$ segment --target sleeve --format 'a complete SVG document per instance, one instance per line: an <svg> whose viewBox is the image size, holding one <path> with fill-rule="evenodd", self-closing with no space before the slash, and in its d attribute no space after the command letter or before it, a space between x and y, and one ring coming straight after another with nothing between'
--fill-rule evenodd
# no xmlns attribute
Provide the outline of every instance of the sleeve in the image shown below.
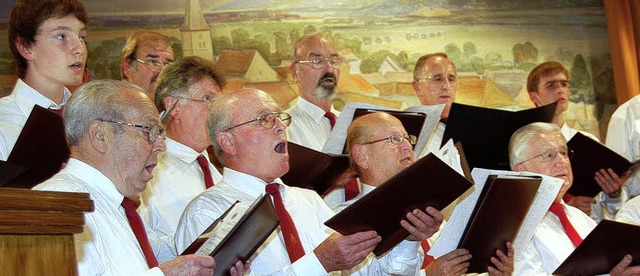
<svg viewBox="0 0 640 276"><path fill-rule="evenodd" d="M616 215L615 220L621 222L629 223L634 224L640 224L640 209L638 205L640 202L640 197L631 200L624 204Z"/></svg>
<svg viewBox="0 0 640 276"><path fill-rule="evenodd" d="M610 148L629 160L633 160L633 150L630 144L629 137L632 137L633 122L633 118L627 118L629 114L627 111L627 106L624 105L614 112L610 119L608 126L606 138L606 145Z"/></svg>
<svg viewBox="0 0 640 276"><path fill-rule="evenodd" d="M627 201L629 197L626 189L621 189L621 195L617 198L610 198L606 193L602 192L599 193L593 198L597 201L591 205L591 218L597 222L599 222L604 219L614 219L618 211L621 207L623 203Z"/></svg>
<svg viewBox="0 0 640 276"><path fill-rule="evenodd" d="M226 209L222 210L219 205L212 202L202 203L202 201L193 201L191 205L190 203L183 213L177 228L174 238L175 248L177 253L181 253L188 247L218 218L223 214Z"/></svg>

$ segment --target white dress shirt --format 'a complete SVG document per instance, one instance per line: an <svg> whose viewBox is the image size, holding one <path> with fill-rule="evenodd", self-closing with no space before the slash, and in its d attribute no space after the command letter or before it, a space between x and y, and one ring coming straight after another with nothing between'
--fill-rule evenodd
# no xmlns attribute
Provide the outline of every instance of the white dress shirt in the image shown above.
<svg viewBox="0 0 640 276"><path fill-rule="evenodd" d="M90 213L85 213L85 225L82 233L74 235L79 275L163 275L162 271L158 268L149 269L144 255L126 217L124 209L121 205L124 198L118 191L113 183L103 174L91 166L81 161L71 158L65 168L48 180L34 187L35 190L41 190L89 193L95 207L94 211Z"/></svg>
<svg viewBox="0 0 640 276"><path fill-rule="evenodd" d="M324 117L326 112L321 108L306 100L299 96L295 105L286 111L292 116L291 123L286 130L288 140L297 144L313 149L317 151L321 151L331 132L331 127L328 118ZM331 111L336 117L339 117L340 113L332 107Z"/></svg>
<svg viewBox="0 0 640 276"><path fill-rule="evenodd" d="M617 221L639 225L640 225L640 197L635 197L622 205L615 218L616 222Z"/></svg>
<svg viewBox="0 0 640 276"><path fill-rule="evenodd" d="M34 106L38 105L45 108L60 109L61 107L54 102L37 91L25 83L22 79L18 79L11 94L0 99L0 160L6 161L10 154ZM64 88L63 103L71 96L70 90Z"/></svg>
<svg viewBox="0 0 640 276"><path fill-rule="evenodd" d="M251 260L251 266L248 275L327 275L327 273L314 253L313 250L329 236L333 231L325 226L324 222L334 214L314 191L284 185L279 178L274 181L280 184L280 189L285 207L290 214L296 226L301 242L306 254L301 258L291 265L284 243L280 228L273 232L265 242L257 251ZM268 183L249 175L225 167L223 181L196 197L186 208L177 230L175 238L178 252L187 247L216 219L237 200L244 204L249 204L265 192L265 187ZM375 259L359 265L361 269L353 274L360 275L382 275L387 274L414 275L419 269L421 259L418 253L419 242L409 242L396 247L380 259Z"/></svg>
<svg viewBox="0 0 640 276"><path fill-rule="evenodd" d="M147 183L147 188L141 194L142 203L138 211L147 226L156 235L149 235L150 242L160 263L174 258L181 253L176 251L173 239L181 214L191 200L206 189L202 170L196 159L200 154L209 160L206 150L200 153L187 146L166 137L166 152L158 154L158 163L153 172L153 179ZM208 161L214 183L221 183L222 175Z"/></svg>
<svg viewBox="0 0 640 276"><path fill-rule="evenodd" d="M534 275L551 275L560 265L573 251L575 247L565 232L559 219L555 214L548 211L541 223L537 228L532 239L524 249L523 258L520 262L516 260L514 275L521 275L525 276ZM583 240L595 227L597 223L589 217L583 212L562 202L565 211L569 220L580 236Z"/></svg>
<svg viewBox="0 0 640 276"><path fill-rule="evenodd" d="M631 161L635 161L640 160L640 95L637 95L618 107L611 117L609 122L606 139L606 145L610 148ZM623 191L627 193L628 198L633 198L640 194L640 174L635 173L625 185Z"/></svg>

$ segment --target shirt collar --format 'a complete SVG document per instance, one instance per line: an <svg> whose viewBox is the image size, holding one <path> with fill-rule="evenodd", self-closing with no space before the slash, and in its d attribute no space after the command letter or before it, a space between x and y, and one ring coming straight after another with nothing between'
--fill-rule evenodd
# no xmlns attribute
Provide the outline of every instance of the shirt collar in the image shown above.
<svg viewBox="0 0 640 276"><path fill-rule="evenodd" d="M197 152L190 147L171 139L168 136L165 141L166 147L167 148L166 153L171 155L187 164L193 163L199 155L203 155L209 161L208 155L206 149L202 152Z"/></svg>
<svg viewBox="0 0 640 276"><path fill-rule="evenodd" d="M266 193L265 188L268 183L254 176L244 173L225 167L224 166L223 173L223 181L231 185L235 188L249 195L253 198L257 198L262 195ZM280 184L280 189L286 188L281 179L277 178L271 183L276 183Z"/></svg>
<svg viewBox="0 0 640 276"><path fill-rule="evenodd" d="M58 105L54 102L37 91L24 82L22 79L18 79L15 86L13 90L12 96L15 95L15 101L19 107L21 111L25 114L30 114L32 109L34 105L38 105L45 108L60 109L64 105L71 95L70 91L65 87L63 93L62 105Z"/></svg>
<svg viewBox="0 0 640 276"><path fill-rule="evenodd" d="M298 104L316 123L320 124L321 120L323 119L326 112L321 108L310 102L306 100L299 96L298 100ZM331 111L337 116L338 116L332 106Z"/></svg>
<svg viewBox="0 0 640 276"><path fill-rule="evenodd" d="M124 197L117 189L114 183L106 176L101 172L92 166L78 159L70 158L67 163L63 171L70 170L81 179L87 181L88 185L96 189L108 200L108 204L115 208L121 205Z"/></svg>

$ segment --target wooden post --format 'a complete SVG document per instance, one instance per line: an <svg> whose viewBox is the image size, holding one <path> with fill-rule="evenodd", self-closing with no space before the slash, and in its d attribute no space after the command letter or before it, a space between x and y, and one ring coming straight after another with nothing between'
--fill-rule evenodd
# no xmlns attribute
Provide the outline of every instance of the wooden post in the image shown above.
<svg viewBox="0 0 640 276"><path fill-rule="evenodd" d="M0 188L0 269L3 275L78 275L73 233L82 233L84 222L84 212L91 212L95 209L88 193L77 193L38 191L24 189Z"/></svg>

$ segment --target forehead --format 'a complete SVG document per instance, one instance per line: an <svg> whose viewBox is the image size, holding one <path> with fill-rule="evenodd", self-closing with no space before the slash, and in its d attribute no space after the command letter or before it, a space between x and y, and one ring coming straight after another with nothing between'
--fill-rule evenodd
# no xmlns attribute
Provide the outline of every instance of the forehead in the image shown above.
<svg viewBox="0 0 640 276"><path fill-rule="evenodd" d="M54 29L75 30L79 29L83 30L86 28L85 24L72 14L65 15L67 16L57 18L55 17L49 18L42 22L38 28L39 31L48 31Z"/></svg>
<svg viewBox="0 0 640 276"><path fill-rule="evenodd" d="M528 144L528 149L531 151L540 153L551 148L561 148L566 147L565 141L561 133L539 133L535 135L530 139Z"/></svg>
<svg viewBox="0 0 640 276"><path fill-rule="evenodd" d="M197 94L201 92L200 94L204 94L219 93L221 89L220 88L220 87L211 77L207 76L202 76L199 80L193 83L188 87L188 91L194 93L192 94Z"/></svg>
<svg viewBox="0 0 640 276"><path fill-rule="evenodd" d="M540 84L544 84L548 82L557 81L564 81L568 80L568 78L566 74L562 72L558 72L556 73L552 73L545 75L540 78Z"/></svg>
<svg viewBox="0 0 640 276"><path fill-rule="evenodd" d="M429 73L430 72L436 72L443 73L441 72L452 73L456 74L456 71L455 67L452 62L445 58L443 57L437 56L427 60L425 64L425 72Z"/></svg>
<svg viewBox="0 0 640 276"><path fill-rule="evenodd" d="M298 56L306 57L313 54L318 55L337 55L336 51L331 43L322 38L318 37L311 37L302 42L299 49Z"/></svg>
<svg viewBox="0 0 640 276"><path fill-rule="evenodd" d="M238 96L239 100L233 101L230 104L230 108L235 111L236 117L241 117L244 119L250 119L256 117L265 113L270 112L279 111L278 106L274 100L268 96L261 93L244 93L239 95Z"/></svg>
<svg viewBox="0 0 640 276"><path fill-rule="evenodd" d="M126 119L134 122L141 123L160 123L159 114L152 101L143 93L139 91L128 91L127 95L129 106L128 110L125 115Z"/></svg>
<svg viewBox="0 0 640 276"><path fill-rule="evenodd" d="M171 46L159 41L152 43L145 43L138 46L136 50L136 56L142 57L151 56L156 56L162 53L171 54L169 55L173 56L173 52Z"/></svg>

